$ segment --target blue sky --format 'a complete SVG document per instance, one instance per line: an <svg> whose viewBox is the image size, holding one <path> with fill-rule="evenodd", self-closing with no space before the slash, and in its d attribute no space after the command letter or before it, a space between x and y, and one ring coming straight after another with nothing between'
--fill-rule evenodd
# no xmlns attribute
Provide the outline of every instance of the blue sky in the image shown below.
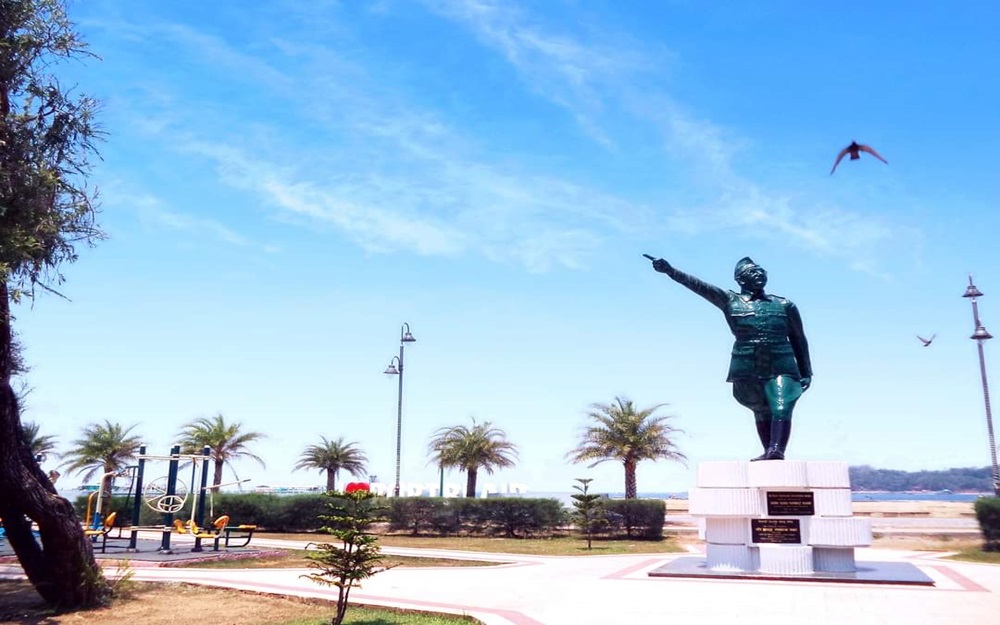
<svg viewBox="0 0 1000 625"><path fill-rule="evenodd" d="M425 449L434 429L475 419L493 421L521 449L518 466L481 481L524 483L533 491L568 491L576 477L592 477L599 493L624 490L620 465L570 465L564 456L577 442L588 405L626 395L642 406L666 402L689 465L646 462L638 470L640 492L687 490L700 461L743 458L758 454L751 414L735 402L725 381L731 337L717 310L650 268L641 253L665 257L679 268L728 289L735 261L747 254L770 270L769 291L793 299L802 312L815 370L814 384L797 406L789 456L911 470L987 465L990 461L970 306L961 297L971 271L984 294L980 312L987 328L1000 329L996 147L1000 140L997 24L1000 8L988 3L748 3L560 1L149 2L72 3L71 15L101 61L63 65L66 82L101 99L106 137L92 181L101 191L106 239L66 269L65 301L48 295L17 311L33 389L25 415L67 446L86 424L107 419L136 427L153 451L166 452L184 422L219 413L269 437L255 449L268 468L241 462L236 471L252 483L322 484L321 474L291 471L299 454L322 435L359 442L380 480L391 481L395 454L396 380L383 375L406 321L418 341L405 351L402 481L437 482ZM838 151L853 139L876 147L890 165L866 156L829 172ZM1000 354L986 345L990 376ZM938 335L923 349L914 335Z"/></svg>

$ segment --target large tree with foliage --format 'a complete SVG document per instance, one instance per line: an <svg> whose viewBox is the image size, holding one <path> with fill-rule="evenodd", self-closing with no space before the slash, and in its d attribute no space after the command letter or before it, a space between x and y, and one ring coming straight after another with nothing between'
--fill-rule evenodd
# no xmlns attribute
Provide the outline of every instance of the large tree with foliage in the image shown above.
<svg viewBox="0 0 1000 625"><path fill-rule="evenodd" d="M64 0L0 0L0 513L8 539L28 579L46 601L66 608L104 603L110 591L70 502L59 496L51 482L37 464L21 431L18 400L10 382L18 362L13 342L11 304L35 294L36 290L51 290L63 280L59 270L62 263L77 260L77 246L91 244L103 235L95 223L94 192L86 186L90 162L99 133L94 124L95 100L63 88L54 74L58 61L88 56L86 47L66 15ZM30 523L37 523L40 540L34 537Z"/></svg>
<svg viewBox="0 0 1000 625"><path fill-rule="evenodd" d="M69 472L80 473L83 480L90 480L99 470L102 477L100 486L101 490L110 494L114 475L110 475L121 471L134 461L141 443L140 437L130 434L136 425L125 428L106 419L103 424L95 423L86 426L81 437L71 443L71 450L64 455L64 465Z"/></svg>
<svg viewBox="0 0 1000 625"><path fill-rule="evenodd" d="M682 432L666 423L672 416L654 416L655 412L667 404L659 404L639 410L627 397L616 397L614 402L607 404L593 403L586 415L595 422L585 428L578 446L568 454L573 463L592 461L591 467L608 460L621 461L625 472L625 498L637 498L636 469L639 461L663 459L683 462L686 458L678 449L672 437Z"/></svg>
<svg viewBox="0 0 1000 625"><path fill-rule="evenodd" d="M29 447L34 458L44 457L52 453L56 447L56 436L52 435L42 434L38 423L27 421L23 421L21 427L22 434Z"/></svg>
<svg viewBox="0 0 1000 625"><path fill-rule="evenodd" d="M257 461L262 467L266 466L263 459L247 450L247 444L266 438L263 433L242 431L242 424L238 422L228 423L221 413L213 417L199 418L183 426L180 436L181 452L185 454L199 454L206 445L211 448L211 458L214 463L213 487L222 483L224 466L239 458L247 457Z"/></svg>
<svg viewBox="0 0 1000 625"><path fill-rule="evenodd" d="M294 469L316 469L326 472L327 481L326 492L336 491L336 477L341 470L345 470L355 476L362 477L366 476L366 467L368 460L363 451L357 447L357 442L345 443L343 436L335 440L329 440L321 436L321 443L317 445L310 445L306 447Z"/></svg>
<svg viewBox="0 0 1000 625"><path fill-rule="evenodd" d="M433 462L439 467L456 468L467 473L466 497L475 497L478 469L484 469L488 474L492 474L496 468L514 467L517 456L517 447L507 440L505 432L492 426L489 421L477 424L473 418L471 428L463 425L440 428L435 432L429 447Z"/></svg>

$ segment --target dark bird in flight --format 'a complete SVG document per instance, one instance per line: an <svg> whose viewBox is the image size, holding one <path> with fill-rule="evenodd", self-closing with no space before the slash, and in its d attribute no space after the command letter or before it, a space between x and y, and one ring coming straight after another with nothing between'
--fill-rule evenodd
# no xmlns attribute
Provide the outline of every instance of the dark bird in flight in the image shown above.
<svg viewBox="0 0 1000 625"><path fill-rule="evenodd" d="M935 333L930 339L926 339L918 335L917 336L918 339L923 343L923 347L925 347L929 346L936 337Z"/></svg>
<svg viewBox="0 0 1000 625"><path fill-rule="evenodd" d="M874 149L869 146L852 141L851 144L840 151L831 170L830 175L834 173L837 167L844 156L850 154L850 160L856 160L860 158L860 152L866 152L872 155L884 163L888 164L888 161L878 154Z"/></svg>

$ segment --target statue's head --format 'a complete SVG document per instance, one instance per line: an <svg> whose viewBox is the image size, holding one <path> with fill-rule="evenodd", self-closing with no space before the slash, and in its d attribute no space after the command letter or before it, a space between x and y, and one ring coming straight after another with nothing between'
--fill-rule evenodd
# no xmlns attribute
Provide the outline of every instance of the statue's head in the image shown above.
<svg viewBox="0 0 1000 625"><path fill-rule="evenodd" d="M737 283L744 289L752 290L763 289L767 282L767 272L749 257L744 257L737 262L734 272L734 277Z"/></svg>

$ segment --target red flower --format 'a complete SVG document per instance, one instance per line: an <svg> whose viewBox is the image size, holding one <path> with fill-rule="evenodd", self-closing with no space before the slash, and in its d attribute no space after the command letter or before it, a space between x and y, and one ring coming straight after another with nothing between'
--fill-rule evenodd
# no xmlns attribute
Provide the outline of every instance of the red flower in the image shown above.
<svg viewBox="0 0 1000 625"><path fill-rule="evenodd" d="M368 483L360 482L354 482L347 484L345 489L345 493L349 494L357 491L361 491L370 492L370 487Z"/></svg>

